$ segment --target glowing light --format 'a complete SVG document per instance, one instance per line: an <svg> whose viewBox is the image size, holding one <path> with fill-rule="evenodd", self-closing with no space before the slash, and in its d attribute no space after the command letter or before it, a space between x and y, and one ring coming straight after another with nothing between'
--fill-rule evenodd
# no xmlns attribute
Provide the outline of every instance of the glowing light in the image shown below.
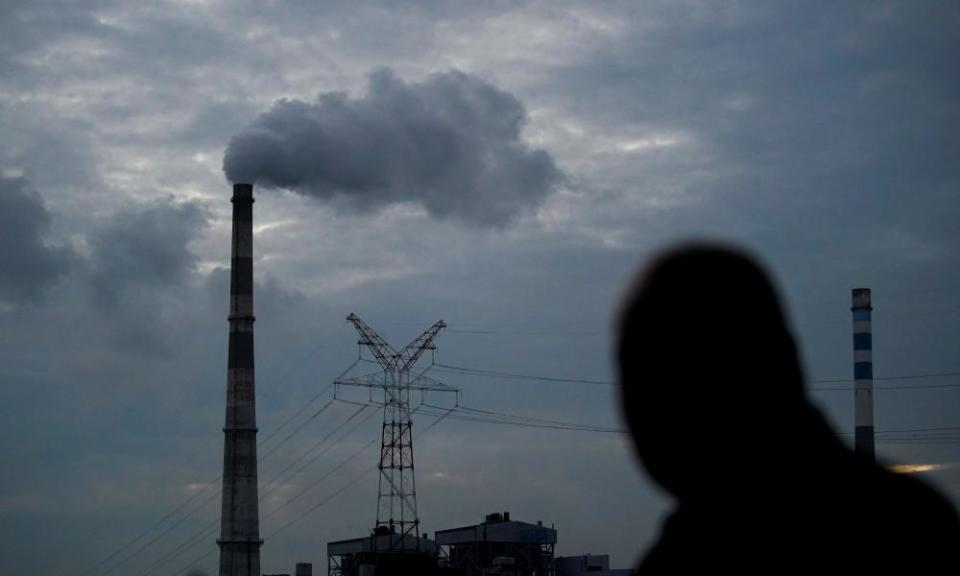
<svg viewBox="0 0 960 576"><path fill-rule="evenodd" d="M902 464L889 467L889 470L898 474L914 474L931 472L943 469L943 465L939 464Z"/></svg>

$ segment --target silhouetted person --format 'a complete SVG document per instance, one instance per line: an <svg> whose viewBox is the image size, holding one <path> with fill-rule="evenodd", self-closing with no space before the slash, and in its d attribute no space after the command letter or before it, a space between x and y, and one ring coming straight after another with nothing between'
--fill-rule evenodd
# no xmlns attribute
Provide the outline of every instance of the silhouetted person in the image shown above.
<svg viewBox="0 0 960 576"><path fill-rule="evenodd" d="M625 301L620 317L618 355L623 404L639 457L652 479L675 498L676 506L663 525L661 534L642 562L639 573L704 574L834 572L841 568L851 574L885 574L895 570L960 574L960 524L955 510L935 491L917 479L891 473L846 448L805 397L801 367L776 294L764 272L750 258L724 247L697 243L660 255L638 280Z"/></svg>

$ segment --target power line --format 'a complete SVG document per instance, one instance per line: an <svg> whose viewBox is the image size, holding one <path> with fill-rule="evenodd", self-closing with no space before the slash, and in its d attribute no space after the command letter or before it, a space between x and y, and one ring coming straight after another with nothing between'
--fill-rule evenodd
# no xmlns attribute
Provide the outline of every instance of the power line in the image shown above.
<svg viewBox="0 0 960 576"><path fill-rule="evenodd" d="M259 463L264 462L286 442L293 438L297 434L305 427L327 410L333 403L335 399L331 399L307 419L306 419L277 444L259 458ZM328 386L325 390L329 389L329 386Z"/></svg>
<svg viewBox="0 0 960 576"><path fill-rule="evenodd" d="M333 387L336 379L323 388L302 406L292 415L283 422L258 444L258 446L264 445L281 431L291 422L295 419L317 400ZM338 378L345 374L355 366L359 360L358 358L346 371L344 371ZM312 420L318 416L319 412L312 416L310 420ZM298 431L306 424L301 424L297 431ZM280 442L282 443L289 439L289 436ZM347 324L345 322L341 328Z"/></svg>
<svg viewBox="0 0 960 576"><path fill-rule="evenodd" d="M449 418L463 421L533 428L543 428L576 431L629 434L629 430L586 425L571 424L565 425L550 425L527 422L499 420L494 418L485 418L468 415L454 415ZM883 444L947 444L960 443L960 435L900 435L883 436L884 431L878 431L877 442ZM842 435L850 435L846 433L838 433Z"/></svg>
<svg viewBox="0 0 960 576"><path fill-rule="evenodd" d="M204 500L190 511L135 551L102 573L105 576L131 560L146 550L159 541L165 536L181 525L195 513L205 507L219 496L220 490L217 491ZM150 531L154 530L151 527Z"/></svg>
<svg viewBox="0 0 960 576"><path fill-rule="evenodd" d="M216 519L202 528L191 536L159 561L155 563L139 576L148 576L158 569L162 568L205 539L214 532L219 524L220 520Z"/></svg>
<svg viewBox="0 0 960 576"><path fill-rule="evenodd" d="M108 573L127 561L135 557L141 552L147 549L151 545L155 543L171 532L189 518L190 518L193 512L183 517L158 535L146 545L122 562L116 565L104 574ZM218 491L205 500L203 502L194 512L198 511L213 501L219 496L220 492Z"/></svg>
<svg viewBox="0 0 960 576"><path fill-rule="evenodd" d="M347 323L343 322L333 329L329 330L325 335L321 335L319 342L305 347L305 351L302 355L298 355L296 360L291 364L289 369L283 373L277 378L272 378L263 382L260 388L260 392L264 393L287 381L292 375L304 367L309 359L319 351L325 348L333 341L340 336L340 332L346 327ZM270 370L282 363L278 358L269 365ZM269 369L264 371L268 373Z"/></svg>
<svg viewBox="0 0 960 576"><path fill-rule="evenodd" d="M578 321L532 322L468 323L458 324L459 329L447 329L447 333L466 335L525 336L601 336L613 334L610 330L582 330L562 331L545 329L550 326L609 326L608 322L593 320ZM909 312L875 315L873 320L882 322L889 319L912 318L934 316L939 316L947 314L960 314L960 309L941 308L931 311ZM802 326L848 323L850 319L837 316L832 318L814 317L809 320L797 320L793 325ZM807 306L798 305L794 308L803 308ZM496 329L499 325L507 329ZM829 306L829 308L836 308L840 306ZM531 327L542 327L535 330Z"/></svg>
<svg viewBox="0 0 960 576"><path fill-rule="evenodd" d="M467 412L467 414L458 414L449 417L458 420L539 428L552 428L579 431L622 433L628 433L628 430L602 426L582 424L543 419L527 416L459 406L449 409L454 412ZM944 427L912 428L881 430L876 431L879 442L888 443L895 443L903 441L947 441L960 440L960 426L946 426ZM428 409L443 409L442 407L426 404L422 405ZM851 434L842 432L838 435L846 436Z"/></svg>
<svg viewBox="0 0 960 576"><path fill-rule="evenodd" d="M622 430L608 427L586 425L555 420L538 418L529 416L505 413L468 407L463 405L458 405L453 409L460 412L465 412L477 414L481 417L488 416L508 421L524 422L546 426L554 426L561 427L565 429L581 429L595 431L622 432ZM442 409L442 407L427 405L425 406Z"/></svg>
<svg viewBox="0 0 960 576"><path fill-rule="evenodd" d="M486 370L482 370L437 363L436 366L438 370L449 373L453 373L482 376L489 376L503 378L565 383L575 383L601 385L615 385L616 382L585 379L576 379L555 377L541 376Z"/></svg>
<svg viewBox="0 0 960 576"><path fill-rule="evenodd" d="M168 564L199 543L208 536L209 532L216 527L218 520L206 526L182 543L159 562L153 565L143 576L148 576L151 572ZM322 444L356 417L364 408L365 406L351 415L348 419L337 426L319 442L315 444L302 456L289 465L265 485L269 486L274 483L288 470L314 449ZM284 479L289 479L295 476L304 469L327 450L324 450ZM350 430L335 442L341 441L369 419L369 416ZM259 495L258 501L263 502L276 488ZM268 518L273 513L265 515L262 519Z"/></svg>
<svg viewBox="0 0 960 576"><path fill-rule="evenodd" d="M352 421L364 408L360 408L348 416L348 418L332 429L319 440L312 445L306 452L291 462L278 473L273 476L270 480L266 482L265 486L268 487L272 485L291 468L299 462L315 449L323 444L341 429ZM331 399L324 407L324 409L332 405L336 399Z"/></svg>
<svg viewBox="0 0 960 576"><path fill-rule="evenodd" d="M379 439L375 438L369 442L294 496L286 501L277 508L262 516L260 520L266 520L314 488L373 445ZM169 555L158 565L154 566L151 571L164 566L201 542L207 537L210 530L216 526L217 520L190 537ZM337 399L336 401L359 405L360 409L353 413L349 418L334 429L334 433L339 430L368 407L374 404L361 404ZM329 448L340 442L367 421L376 412L372 412L369 416L357 424L328 447ZM285 479L289 479L295 476L318 458L327 450L324 450ZM185 569L212 554L216 550L211 550L189 565L183 567ZM258 500L263 502L276 488L261 495ZM290 467L289 465L285 470L276 476L268 484L272 483ZM322 440L316 444L307 453L322 444ZM329 439L333 434L328 434L324 440ZM149 576L148 573L141 576Z"/></svg>
<svg viewBox="0 0 960 576"><path fill-rule="evenodd" d="M583 425L487 411L465 407L451 409L446 415L458 420L552 429L624 433L625 431L607 427ZM617 382L587 379L565 378L476 369L437 363L437 369L446 373L548 382L614 386ZM90 568L83 574L88 574L107 564L181 512L221 478L218 477L205 485L200 491L192 495L152 526L132 539ZM132 554L110 568L107 574L148 548L216 497L216 493ZM324 388L260 442L261 447L266 444L331 388L332 384ZM291 439L332 404L332 399L269 450L262 455L261 461L269 457L282 445ZM879 377L873 379L879 381L893 381L960 376L960 372L933 373ZM960 387L960 383L947 384L926 384L878 387L877 390L889 390ZM454 333L471 334L502 334L506 332L492 330L449 330ZM812 380L807 384L853 382L852 378ZM853 387L813 387L812 391L850 391ZM596 334L591 332L552 333L563 335L585 335ZM296 365L284 375L281 380L288 378L300 367ZM927 438L914 439L926 441L953 440L949 438ZM323 345L310 350L308 357L314 353ZM511 332L519 334L534 334L534 332ZM290 464L277 477L290 469ZM293 474L301 472L306 465ZM443 409L428 405L428 408ZM349 435L355 428L343 436Z"/></svg>
<svg viewBox="0 0 960 576"><path fill-rule="evenodd" d="M378 468L374 466L365 470L322 500L274 531L264 538L264 542L276 536L325 505L357 483L366 476ZM276 509L272 511L263 518L266 519L285 507L310 490L372 446L378 440L375 438L345 459L308 487ZM194 566L214 553L217 549L211 549L183 566L176 572L179 573ZM444 420L453 410L448 409L425 428L414 437L418 438ZM196 541L184 550L188 549L200 541L205 536L198 532L199 537ZM376 406L376 403L364 403L363 407ZM362 404L345 400L338 400L350 404Z"/></svg>
<svg viewBox="0 0 960 576"><path fill-rule="evenodd" d="M260 441L258 447L262 447L266 445L268 441L274 437L308 408L325 393L332 388L332 383L325 387L302 406L293 414L289 417L268 435ZM315 414L311 419L315 418L318 414ZM285 438L282 442L289 438Z"/></svg>
<svg viewBox="0 0 960 576"><path fill-rule="evenodd" d="M264 538L264 542L276 536L309 515L325 505L352 487L356 486L359 481L372 472L376 471L378 467L374 466L364 470L364 471L352 478L331 494L306 510L300 515L291 520ZM209 556L214 550L212 550L205 556Z"/></svg>
<svg viewBox="0 0 960 576"><path fill-rule="evenodd" d="M927 373L908 375L882 376L874 376L873 381L895 381L919 379L925 379L960 376L960 372L940 372L938 373ZM953 384L929 384L898 386L892 386L874 387L875 390L907 389L938 388L951 388L960 386L960 382ZM848 378L841 379L824 379L807 381L811 384L853 382L855 380ZM813 389L819 391L842 390L852 390L852 387L819 387Z"/></svg>
<svg viewBox="0 0 960 576"><path fill-rule="evenodd" d="M218 476L205 484L203 489L195 493L182 502L171 511L151 526L133 538L122 545L117 549L82 573L82 576L86 576L94 572L118 556L157 529L199 497L201 493L220 480L222 476ZM324 388L296 412L285 420L281 425L258 444L262 446L304 411L308 406L314 402L332 387L332 384ZM150 543L116 565L108 569L104 574L107 574L128 561L158 540L154 539ZM267 453L265 457L282 444L293 436L288 436ZM210 501L205 501L202 505L192 510L186 517L205 506ZM291 375L295 371L290 369L283 377L281 381ZM310 350L309 355L313 354L321 346Z"/></svg>
<svg viewBox="0 0 960 576"><path fill-rule="evenodd" d="M627 430L596 427L580 426L568 425L570 426L531 423L527 422L498 420L494 419L476 417L462 414L449 417L457 420L522 427L561 430L624 434L628 434Z"/></svg>
<svg viewBox="0 0 960 576"><path fill-rule="evenodd" d="M218 521L214 521L189 538L169 555L161 562L153 567L146 573L140 576L148 576L151 571L162 567L178 557L202 541L212 529L216 527ZM299 462L311 452L324 443L361 413L361 412L370 405L363 405L343 422L337 426L332 430L297 459L292 462L266 484L267 487L275 483L294 465ZM348 431L325 449L319 452L307 462L282 480L288 480L294 477L315 461L332 447L349 435L367 421L374 414L373 412ZM267 489L264 493L259 496L258 501L262 502L272 493L276 491L278 485L271 489ZM333 399L317 412L321 412L324 410L337 399ZM276 510L262 517L264 520L270 517ZM284 504L281 508L293 501L296 497ZM324 476L321 480L327 477L338 468ZM213 499L220 493L213 495ZM209 556L208 552L204 557Z"/></svg>
<svg viewBox="0 0 960 576"><path fill-rule="evenodd" d="M914 432L938 432L945 431L960 430L960 426L949 426L945 427L920 428L902 429L898 429L875 431L875 434L888 434Z"/></svg>
<svg viewBox="0 0 960 576"><path fill-rule="evenodd" d="M314 506L308 509L301 514L270 534L263 540L265 541L275 536L301 520L314 511L325 504L370 473L377 470L377 465L365 470L359 475L346 484L338 490ZM293 498L269 514L272 515L287 505L293 502L296 498L310 490L324 479L344 466L375 443L379 439L375 438L373 440L362 447L309 487ZM440 414L434 421L413 437L417 439L448 417L454 409L447 409L445 413Z"/></svg>
<svg viewBox="0 0 960 576"><path fill-rule="evenodd" d="M485 411L487 415L480 413L471 413L471 409L463 409L459 407L447 408L426 404L422 404L426 409L443 410L449 410L458 414L449 415L450 419L495 424L550 429L616 433L625 433L625 430L614 428L540 419L535 418L489 411ZM426 413L436 415L435 411Z"/></svg>
<svg viewBox="0 0 960 576"><path fill-rule="evenodd" d="M377 412L371 412L364 418L334 442L322 450L318 452L306 462L287 476L281 479L285 472L301 461L311 452L331 437L337 431L351 421L366 409L366 407L361 407L348 418L344 423L322 439L300 457L294 461L278 474L274 478L267 486L278 481L281 483L275 484L273 488L266 490L260 498L262 500L278 489L282 482L288 481L307 468L339 442L350 435L369 420Z"/></svg>
<svg viewBox="0 0 960 576"><path fill-rule="evenodd" d="M878 443L894 445L949 445L960 444L960 438L952 439L935 440L937 439L925 440L918 439L916 440L903 439L883 440L878 440Z"/></svg>
<svg viewBox="0 0 960 576"><path fill-rule="evenodd" d="M499 336L510 335L533 336L601 336L610 333L605 331L558 331L554 330L546 331L540 331L526 330L522 331L516 330L505 331L491 330L448 329L447 332L454 334L469 335L495 335Z"/></svg>
<svg viewBox="0 0 960 576"><path fill-rule="evenodd" d="M157 529L199 497L206 490L217 483L222 478L219 476L204 485L203 489L188 498L160 520L133 539L129 541L96 565L87 570L84 575L91 573L110 561ZM129 561L158 542L175 528L179 526L193 514L206 506L220 494L220 488L215 493L198 505L191 508L189 512L137 550L108 569L103 574L108 574ZM302 407L289 417L271 434L258 443L262 446L279 431L291 422L332 387L332 384L325 387ZM328 407L330 403L322 408L257 460L262 462L281 446L295 436L308 423L314 419Z"/></svg>
<svg viewBox="0 0 960 576"><path fill-rule="evenodd" d="M301 520L308 515L325 505L350 488L354 486L364 477L377 470L376 466L367 469L343 485L337 490L307 510L301 515L293 519L272 533L268 536L264 538L264 542L275 536ZM213 548L185 565L173 574L178 574L202 561L217 551Z"/></svg>
<svg viewBox="0 0 960 576"><path fill-rule="evenodd" d="M557 421L553 421L461 407L454 419L465 421L562 430L571 430L614 433L623 433L626 431L607 427L583 425ZM437 364L438 369L472 375L511 378L553 382L613 385L615 383L596 380L548 377L487 370L481 370L443 364ZM935 373L880 377L874 380L899 380L932 378L958 376L960 372L941 372ZM881 387L877 389L943 388L954 388L960 384L932 384L928 385L894 386ZM813 380L808 383L852 382L852 379L832 379L830 380ZM817 391L840 390L850 390L850 387L822 387L813 389ZM293 437L306 424L302 424L294 432L281 441L281 444ZM330 405L332 400L313 416L310 421ZM329 389L329 385L321 393L314 397L313 401ZM361 405L360 411L372 404ZM294 416L303 412L303 407ZM291 467L289 465L280 475ZM341 402L352 403L342 399ZM295 474L305 468L301 467ZM427 405L430 408L441 408Z"/></svg>
<svg viewBox="0 0 960 576"><path fill-rule="evenodd" d="M417 407L413 412L421 412L438 417L416 436L419 437L446 418L482 423L525 427L613 433L626 433L626 430L599 426L579 424L463 406L447 408L424 403ZM890 435L878 439L878 443L929 445L960 443L960 437L949 432L960 429L960 425L934 428L910 428L877 431L878 436ZM376 442L376 437L354 452L304 489L264 516L264 520L271 517L313 489L368 449ZM377 468L373 467L365 470L333 493L271 533L265 540L275 536L334 499ZM359 406L361 410L371 406L378 406L378 403L362 403L339 399L337 401ZM197 542L188 541L180 547L185 551L193 547ZM212 554L214 549L193 561L193 565ZM200 539L209 529L208 525L199 534ZM338 442L347 437L347 433Z"/></svg>
<svg viewBox="0 0 960 576"><path fill-rule="evenodd" d="M212 548L200 556L189 562L190 563L185 564L172 574L177 575L184 573L188 569L196 565L217 551L217 548Z"/></svg>
<svg viewBox="0 0 960 576"><path fill-rule="evenodd" d="M196 492L160 520L153 526L142 532L115 551L87 570L84 574L88 574L95 571L99 568L120 554L126 549L144 538L158 526L161 525L180 511L196 499L206 490L209 485L204 485L204 488ZM116 568L116 565L107 572ZM218 478L212 482L220 479Z"/></svg>
<svg viewBox="0 0 960 576"><path fill-rule="evenodd" d="M374 437L333 468L292 497L286 501L280 506L264 516L264 520L272 516L304 495L320 484L326 479L375 444L380 438ZM360 409L364 409L367 407L377 405L369 402ZM353 403L348 400L343 402Z"/></svg>
<svg viewBox="0 0 960 576"><path fill-rule="evenodd" d="M544 376L509 372L487 370L437 363L435 369L442 372L465 375L550 382L616 386L618 382L590 379L580 379ZM960 372L937 372L905 375L885 376L874 377L874 381L896 381L960 376ZM955 388L960 387L960 382L950 384L929 384L875 387L876 390L922 389L927 388ZM854 382L853 378L807 380L807 384ZM853 390L853 387L815 387L810 390L817 391Z"/></svg>

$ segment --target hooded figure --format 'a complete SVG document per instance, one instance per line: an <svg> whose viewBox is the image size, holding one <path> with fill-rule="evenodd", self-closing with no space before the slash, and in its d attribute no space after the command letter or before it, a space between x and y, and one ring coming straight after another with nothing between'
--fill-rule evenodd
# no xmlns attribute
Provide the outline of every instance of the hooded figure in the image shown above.
<svg viewBox="0 0 960 576"><path fill-rule="evenodd" d="M920 481L890 472L847 449L804 395L803 372L776 293L766 275L748 256L720 246L701 244L681 247L661 255L642 274L625 299L620 318L617 351L623 406L639 458L651 479L676 499L676 509L667 517L659 537L640 565L640 573L776 573L792 571L849 569L859 574L900 569L960 574L960 524L955 510L937 492Z"/></svg>

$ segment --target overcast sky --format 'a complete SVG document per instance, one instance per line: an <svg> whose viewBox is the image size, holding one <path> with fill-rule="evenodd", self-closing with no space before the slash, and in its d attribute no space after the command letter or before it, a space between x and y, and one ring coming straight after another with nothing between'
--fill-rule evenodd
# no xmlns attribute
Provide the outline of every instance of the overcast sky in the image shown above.
<svg viewBox="0 0 960 576"><path fill-rule="evenodd" d="M439 362L476 369L585 380L612 380L609 323L625 281L644 259L671 240L702 236L741 243L765 260L783 291L811 381L851 377L850 288L874 289L876 376L960 372L960 137L960 7L954 2L299 2L181 1L147 2L0 1L0 337L0 573L78 574L108 558L98 573L172 575L216 568L215 532L179 550L220 515L214 480L220 473L226 352L231 177L257 180L255 218L258 409L261 439L275 430L356 359L356 339L343 317L355 311L398 347L440 318L450 325L439 341ZM426 532L472 523L496 509L558 526L560 554L610 553L615 567L630 565L654 537L669 501L645 480L621 434L509 427L447 419L416 440L420 515ZM326 542L366 534L376 518L376 475L350 481L375 463L376 450L364 452L285 508L279 508L377 435L379 416L369 409L350 423L363 423L304 471L278 485L261 503L261 534L267 537L347 485L338 495L264 543L263 572L291 572L297 560L324 571ZM461 388L466 406L598 426L621 427L612 386L436 373L432 376ZM877 430L960 428L960 378L941 376L877 382ZM879 453L889 463L934 464L924 476L960 503L959 445L927 438L911 443L880 442ZM260 465L262 486L357 409L336 402ZM810 391L840 434L853 432L853 392L847 389ZM191 504L114 558L111 554L199 492ZM329 393L309 405L304 418L329 401ZM417 415L414 428L425 429L433 417Z"/></svg>

